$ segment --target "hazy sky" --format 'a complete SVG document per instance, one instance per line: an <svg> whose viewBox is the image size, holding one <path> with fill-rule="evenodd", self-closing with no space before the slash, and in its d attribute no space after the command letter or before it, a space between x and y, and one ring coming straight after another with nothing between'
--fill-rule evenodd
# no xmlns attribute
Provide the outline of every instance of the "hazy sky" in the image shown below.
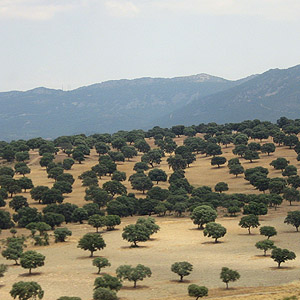
<svg viewBox="0 0 300 300"><path fill-rule="evenodd" d="M171 77L205 73L232 79L236 79L256 73L261 73L271 68L285 68L300 64L300 0L76 0L0 0L0 91L17 90L25 90L40 86L55 88L73 89L77 87L112 79L147 77Z"/></svg>

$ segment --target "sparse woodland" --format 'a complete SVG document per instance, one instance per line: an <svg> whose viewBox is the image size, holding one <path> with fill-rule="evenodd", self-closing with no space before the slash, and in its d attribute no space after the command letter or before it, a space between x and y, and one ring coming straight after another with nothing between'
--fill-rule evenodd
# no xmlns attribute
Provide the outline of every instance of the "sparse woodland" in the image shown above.
<svg viewBox="0 0 300 300"><path fill-rule="evenodd" d="M61 136L52 141L39 138L0 143L0 248L0 299L92 300L129 299L197 299L207 296L226 296L254 292L258 286L280 285L298 279L300 247L299 229L300 225L300 177L298 172L300 157L300 120L292 120L282 117L275 123L257 120L221 125L213 123L188 126L178 125L168 129L157 126L147 131L135 130L104 134Z"/></svg>

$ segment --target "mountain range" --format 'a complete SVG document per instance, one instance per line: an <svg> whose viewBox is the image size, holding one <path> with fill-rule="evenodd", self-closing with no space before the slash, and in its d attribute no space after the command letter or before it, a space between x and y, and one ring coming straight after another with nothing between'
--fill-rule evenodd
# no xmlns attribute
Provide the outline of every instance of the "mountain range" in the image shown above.
<svg viewBox="0 0 300 300"><path fill-rule="evenodd" d="M188 125L212 122L222 123L237 122L247 119L257 119L274 121L281 116L295 119L300 117L300 65L284 70L274 69L258 75L253 75L236 81L232 81L202 73L197 75L171 78L144 78L129 80L122 80L108 81L68 91L49 89L42 87L23 92L18 91L4 92L0 93L0 140L27 139L34 137L54 138L61 135L70 135L80 133L90 134L107 132L112 133L120 130L147 129L156 125L167 127L178 124Z"/></svg>

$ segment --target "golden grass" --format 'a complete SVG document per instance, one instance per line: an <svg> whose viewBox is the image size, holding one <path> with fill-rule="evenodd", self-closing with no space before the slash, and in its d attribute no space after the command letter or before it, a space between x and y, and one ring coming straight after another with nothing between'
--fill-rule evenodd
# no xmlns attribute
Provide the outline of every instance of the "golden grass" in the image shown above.
<svg viewBox="0 0 300 300"><path fill-rule="evenodd" d="M258 234L258 229L254 230L252 235L248 235L246 230L238 226L239 217L235 218L222 217L222 212L217 221L225 226L228 232L219 244L210 243L210 239L203 236L202 232L196 229L188 216L180 218L169 216L163 218L155 217L161 229L154 238L136 249L130 249L127 242L122 240L121 235L123 227L136 221L137 217L124 218L119 229L111 232L102 232L108 247L95 254L107 257L113 265L103 271L113 275L115 270L121 264L144 264L150 267L153 273L152 277L138 284L139 288L133 291L131 283L124 282L124 286L118 294L122 300L154 299L175 300L193 299L187 296L187 286L191 283L208 286L210 299L224 298L231 299L281 299L286 296L299 295L300 291L298 259L285 263L280 271L275 268L276 264L268 257L262 257L260 251L255 248L254 244L263 238ZM36 270L40 275L26 276L27 271L0 257L0 263L9 263L9 270L0 281L0 300L10 299L9 292L13 283L20 280L39 282L45 291L45 300L54 300L63 295L78 296L85 300L91 299L96 270L86 252L77 248L78 241L82 235L93 230L88 224L68 224L67 226L74 234L66 243L55 244L52 237L50 247L34 247L30 244L28 249L34 249L46 255L46 265ZM259 193L240 176L236 177L229 174L228 167L215 168L210 165L210 158L197 154L197 161L186 170L186 176L191 184L195 186L207 185L213 187L217 182L224 181L228 183L230 193ZM285 247L300 255L300 238L293 228L283 223L287 211L299 209L298 205L289 206L285 202L276 212L272 208L268 215L260 218L262 225L271 225L277 227L278 235L273 239L279 247ZM70 202L81 206L88 202L84 201L85 189L77 177L97 163L98 156L93 150L90 156L81 164L75 164L70 172L75 179L72 193L66 197L65 202ZM273 155L261 155L261 159L251 163L241 160L244 167L264 166L270 170L270 177L281 176L281 172L270 167L269 162L278 157L284 157L298 167L295 152L285 147L278 147ZM31 151L29 165L32 171L29 176L35 185L53 186L54 180L47 178L46 170L39 167L39 156L35 151ZM184 260L192 262L194 270L184 283L178 283L176 275L169 270L172 262ZM240 271L241 278L238 282L232 283L227 291L219 278L220 270L224 265ZM118 164L118 170L126 172L128 178L133 172L133 165L140 160L141 154L128 162ZM30 205L40 210L43 206L32 200L28 192L22 194L29 199ZM232 152L233 147L223 148L223 155L228 159L234 157ZM165 157L159 167L171 174ZM127 180L125 184L129 192L135 192L138 197L143 197L142 193L132 190ZM55 160L60 161L67 156L60 152ZM3 230L1 238L9 237L9 231ZM104 177L99 181L100 185L111 178ZM19 229L18 234L28 234L27 230ZM182 144L183 138L175 138L177 144ZM168 188L168 183L160 183L160 187ZM153 146L153 139L148 142Z"/></svg>

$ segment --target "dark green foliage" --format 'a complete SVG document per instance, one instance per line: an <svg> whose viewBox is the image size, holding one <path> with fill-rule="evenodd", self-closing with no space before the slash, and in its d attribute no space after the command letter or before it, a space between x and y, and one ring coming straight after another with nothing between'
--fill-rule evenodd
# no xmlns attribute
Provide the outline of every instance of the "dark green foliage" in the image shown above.
<svg viewBox="0 0 300 300"><path fill-rule="evenodd" d="M276 152L275 151L276 147L275 146L273 143L265 143L267 144L263 144L261 148L261 152L263 153L267 153L269 157L270 153Z"/></svg>
<svg viewBox="0 0 300 300"><path fill-rule="evenodd" d="M107 246L106 245L101 235L100 235L96 233L87 233L79 240L78 245L77 247L82 249L85 250L89 250L91 253L90 257L92 257L94 252L97 250L100 250Z"/></svg>
<svg viewBox="0 0 300 300"><path fill-rule="evenodd" d="M56 178L57 183L58 182L63 181L69 182L72 186L75 180L73 177L73 175L69 173L64 173L60 175Z"/></svg>
<svg viewBox="0 0 300 300"><path fill-rule="evenodd" d="M282 178L275 177L270 179L269 188L270 193L279 194L283 193L284 190L286 186L286 183L284 179Z"/></svg>
<svg viewBox="0 0 300 300"><path fill-rule="evenodd" d="M134 288L136 288L136 285L137 281L141 281L147 277L151 277L152 273L149 267L144 266L144 265L139 264L135 267L133 267L129 265L123 265L119 266L116 270L117 277L122 280L134 281Z"/></svg>
<svg viewBox="0 0 300 300"><path fill-rule="evenodd" d="M257 248L264 251L264 256L266 256L267 249L268 250L273 249L275 248L274 243L273 241L267 239L267 240L260 241L255 244L256 248Z"/></svg>
<svg viewBox="0 0 300 300"><path fill-rule="evenodd" d="M21 227L27 227L25 226L32 222L37 222L41 221L42 217L40 213L39 214L36 208L26 207L22 207L24 208L19 209L16 214L13 215L13 218L15 222L18 222L18 226Z"/></svg>
<svg viewBox="0 0 300 300"><path fill-rule="evenodd" d="M96 227L96 232L98 232L98 229L105 226L105 218L106 220L105 216L101 216L97 214L95 214L93 215L88 218L88 224L94 227L95 229Z"/></svg>
<svg viewBox="0 0 300 300"><path fill-rule="evenodd" d="M281 263L283 263L287 261L288 260L292 260L296 258L296 257L295 253L286 249L283 249L275 247L272 251L271 253L271 257L274 261L278 263L278 268L280 268Z"/></svg>
<svg viewBox="0 0 300 300"><path fill-rule="evenodd" d="M161 160L163 156L163 152L159 149L153 149L149 151L141 157L141 161L146 163L150 164L153 169L154 165L155 164L160 164Z"/></svg>
<svg viewBox="0 0 300 300"><path fill-rule="evenodd" d="M155 168L155 169L150 170L148 174L149 178L153 181L156 181L157 185L159 181L163 182L166 182L167 180L167 176L166 172L160 169Z"/></svg>
<svg viewBox="0 0 300 300"><path fill-rule="evenodd" d="M188 292L189 296L194 297L196 297L196 300L198 300L200 298L204 297L208 295L208 289L204 286L199 286L195 284L192 284L188 286Z"/></svg>
<svg viewBox="0 0 300 300"><path fill-rule="evenodd" d="M230 268L224 267L223 267L220 274L220 278L226 285L226 289L228 289L228 284L231 280L233 282L239 279L240 278L240 274L237 271L229 269Z"/></svg>
<svg viewBox="0 0 300 300"><path fill-rule="evenodd" d="M251 201L249 204L245 205L244 208L243 214L250 215L256 215L254 216L262 215L266 215L268 211L267 206L265 204Z"/></svg>
<svg viewBox="0 0 300 300"><path fill-rule="evenodd" d="M88 219L88 215L87 211L83 208L76 208L73 212L71 217L73 222L79 222L81 225L83 222L83 221Z"/></svg>
<svg viewBox="0 0 300 300"><path fill-rule="evenodd" d="M300 225L300 211L291 211L289 212L288 212L287 216L284 221L284 223L290 224L291 225L295 227L297 232L298 232L298 229Z"/></svg>
<svg viewBox="0 0 300 300"><path fill-rule="evenodd" d="M261 225L260 224L257 216L255 215L248 215L243 217L242 217L239 223L239 227L240 226L243 228L247 228L249 233L250 235L251 233L250 228L256 228Z"/></svg>
<svg viewBox="0 0 300 300"><path fill-rule="evenodd" d="M180 276L180 280L178 281L182 282L183 281L183 277L188 276L191 272L193 269L193 265L188 262L185 261L181 262L175 262L171 267L171 271L179 275Z"/></svg>
<svg viewBox="0 0 300 300"><path fill-rule="evenodd" d="M107 288L111 290L119 291L121 289L122 285L122 284L119 278L112 276L108 274L105 274L101 277L99 277L95 279L94 284L95 288L93 289L102 288Z"/></svg>
<svg viewBox="0 0 300 300"><path fill-rule="evenodd" d="M64 228L58 228L54 230L55 242L65 242L65 240L67 236L71 236L72 235L72 231L68 230L70 229Z"/></svg>
<svg viewBox="0 0 300 300"><path fill-rule="evenodd" d="M217 213L212 207L205 205L200 205L194 209L192 213L191 218L192 219L194 224L198 225L198 228L202 229L204 224L206 224L210 222L214 222L217 217Z"/></svg>
<svg viewBox="0 0 300 300"><path fill-rule="evenodd" d="M282 173L283 176L293 176L297 175L297 169L296 167L292 165L288 165L288 167L287 165Z"/></svg>
<svg viewBox="0 0 300 300"><path fill-rule="evenodd" d="M63 169L66 170L70 170L75 162L74 160L70 158L67 158L63 160L63 164L61 165L63 165Z"/></svg>
<svg viewBox="0 0 300 300"><path fill-rule="evenodd" d="M205 228L203 232L205 237L206 236L211 237L215 239L215 243L217 243L218 239L222 237L226 234L227 231L226 228L221 225L221 224L213 222L208 222L210 223L207 223Z"/></svg>
<svg viewBox="0 0 300 300"><path fill-rule="evenodd" d="M112 181L105 182L103 185L103 189L107 192L113 196L117 194L122 195L122 194L126 194L127 190L125 186L121 183L120 182L115 180L110 180Z"/></svg>
<svg viewBox="0 0 300 300"><path fill-rule="evenodd" d="M54 213L48 212L50 213L45 213L43 216L43 221L49 225L50 225L53 230L55 226L60 226L65 220L64 216L62 214Z"/></svg>
<svg viewBox="0 0 300 300"><path fill-rule="evenodd" d="M62 194L67 193L72 193L72 184L66 181L57 181L59 182L55 182L53 186L54 189L59 190Z"/></svg>
<svg viewBox="0 0 300 300"><path fill-rule="evenodd" d="M127 241L133 243L132 246L133 247L138 247L137 243L140 242L144 242L148 240L149 240L151 234L151 230L143 224L132 224L124 227L122 235L122 238Z"/></svg>
<svg viewBox="0 0 300 300"><path fill-rule="evenodd" d="M31 196L33 200L39 201L40 204L42 200L46 191L47 191L50 189L46 186L37 186L33 188L32 188L30 192Z"/></svg>
<svg viewBox="0 0 300 300"><path fill-rule="evenodd" d="M106 216L105 217L105 225L107 228L107 230L114 230L116 226L121 224L121 220L119 216L117 215L108 215Z"/></svg>
<svg viewBox="0 0 300 300"><path fill-rule="evenodd" d="M26 198L22 196L14 196L12 200L9 203L9 207L15 210L16 211L21 208L23 207L27 207L28 205L27 198Z"/></svg>
<svg viewBox="0 0 300 300"><path fill-rule="evenodd" d="M110 290L111 289L103 288L98 288L94 290L93 296L93 300L118 300L118 298L115 292Z"/></svg>
<svg viewBox="0 0 300 300"><path fill-rule="evenodd" d="M134 166L133 170L138 171L138 170L142 170L147 171L149 168L148 164L145 162L137 162Z"/></svg>
<svg viewBox="0 0 300 300"><path fill-rule="evenodd" d="M23 268L28 269L29 269L29 274L31 274L31 270L44 265L45 257L45 256L35 251L31 250L29 251L27 251L22 254L20 260L20 264Z"/></svg>
<svg viewBox="0 0 300 300"><path fill-rule="evenodd" d="M229 188L227 183L223 182L220 182L216 184L215 187L215 191L218 192L222 193L224 191L228 191Z"/></svg>
<svg viewBox="0 0 300 300"><path fill-rule="evenodd" d="M153 184L150 178L146 176L138 176L131 180L131 182L132 188L142 192L144 194L146 190L150 190L153 186Z"/></svg>
<svg viewBox="0 0 300 300"><path fill-rule="evenodd" d="M102 257L98 257L93 259L93 263L92 264L98 268L98 270L97 274L100 274L102 268L111 266L110 261L109 263L108 259Z"/></svg>
<svg viewBox="0 0 300 300"><path fill-rule="evenodd" d="M283 198L290 202L290 205L292 205L292 202L296 201L299 202L300 200L300 192L294 188L293 187L291 188L284 188L283 193Z"/></svg>
<svg viewBox="0 0 300 300"><path fill-rule="evenodd" d="M216 156L212 158L211 161L211 165L213 166L217 165L218 167L219 169L221 164L222 165L226 163L227 159L224 157L220 156Z"/></svg>
<svg viewBox="0 0 300 300"><path fill-rule="evenodd" d="M266 236L268 239L268 241L270 237L277 235L277 233L276 229L272 226L263 226L261 227L260 228L260 234Z"/></svg>
<svg viewBox="0 0 300 300"><path fill-rule="evenodd" d="M11 217L9 212L4 211L0 210L0 229L8 229L12 227L13 226L13 222L11 221Z"/></svg>
<svg viewBox="0 0 300 300"><path fill-rule="evenodd" d="M126 179L126 174L125 172L115 171L112 176L112 180L123 181L127 180Z"/></svg>
<svg viewBox="0 0 300 300"><path fill-rule="evenodd" d="M10 295L15 299L18 297L19 300L38 299L42 299L44 295L44 292L39 284L36 282L30 281L32 282L26 282L21 281L14 283L10 292Z"/></svg>
<svg viewBox="0 0 300 300"><path fill-rule="evenodd" d="M287 179L288 184L292 186L292 187L296 189L300 187L300 176L298 175L294 175L296 176L289 176Z"/></svg>
<svg viewBox="0 0 300 300"><path fill-rule="evenodd" d="M46 190L45 191L42 196L42 203L44 204L61 203L63 202L64 198L62 195L61 191L55 188L51 188Z"/></svg>

